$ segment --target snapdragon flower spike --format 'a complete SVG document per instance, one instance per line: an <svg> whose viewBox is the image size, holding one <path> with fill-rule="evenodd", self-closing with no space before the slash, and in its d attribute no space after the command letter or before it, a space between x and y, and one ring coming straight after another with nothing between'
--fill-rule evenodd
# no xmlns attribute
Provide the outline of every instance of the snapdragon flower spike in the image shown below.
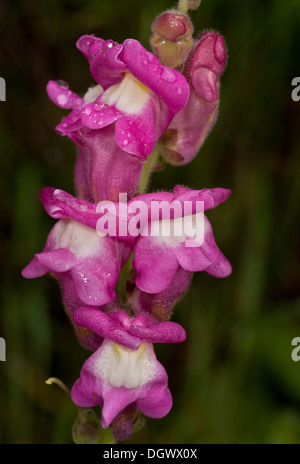
<svg viewBox="0 0 300 464"><path fill-rule="evenodd" d="M227 56L225 43L221 35L213 31L206 31L195 41L183 71L190 85L190 94L188 102L184 109L176 114L169 127L161 139L162 155L167 162L174 165L184 165L190 162L194 158L212 129L217 119L219 105L220 85L220 76L223 72L227 63Z"/></svg>
<svg viewBox="0 0 300 464"><path fill-rule="evenodd" d="M145 415L154 418L160 418L164 416L170 411L172 404L172 397L167 385L168 381L166 371L156 358L152 343L157 342L166 343L164 342L175 343L184 341L186 337L184 329L178 324L171 322L157 323L147 315L139 315L132 319L122 310L107 314L90 307L84 307L77 310L74 314L74 321L94 331L105 338L102 344L83 365L79 378L72 387L71 396L74 403L80 407L91 407L102 405L102 427L107 428L120 412L130 405L134 405Z"/></svg>
<svg viewBox="0 0 300 464"><path fill-rule="evenodd" d="M66 284L63 280L68 279L68 285L72 284L75 293L82 302L90 305L101 306L114 300L116 296L115 288L120 270L130 255L131 249L127 244L110 237L100 237L94 228L90 227L89 212L81 217L81 222L77 222L78 214L69 208L68 213L61 216L50 232L48 236L44 250L40 253L35 254L33 259L21 273L25 278L35 278L48 273L54 274L62 283L63 289ZM49 189L43 189L40 195L49 214L59 218L55 208L48 207Z"/></svg>

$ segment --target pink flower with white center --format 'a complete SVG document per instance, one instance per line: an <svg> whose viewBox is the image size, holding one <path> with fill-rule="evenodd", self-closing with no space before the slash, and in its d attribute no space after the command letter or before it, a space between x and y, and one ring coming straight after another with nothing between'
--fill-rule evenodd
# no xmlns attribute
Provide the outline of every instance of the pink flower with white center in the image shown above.
<svg viewBox="0 0 300 464"><path fill-rule="evenodd" d="M139 289L148 293L159 293L167 289L173 280L179 268L192 272L204 271L217 278L224 278L231 274L232 269L230 264L218 247L215 241L211 224L205 215L200 213L203 226L203 234L199 243L197 236L188 235L196 229L197 215L193 213L189 216L184 216L184 220L190 225L188 234L181 227L178 235L176 231L178 218L173 219L173 233L167 237L161 233L163 221L158 221L153 229L159 233L146 236L139 235L134 245L134 257L132 265L136 272L136 284ZM219 188L194 191L178 185L174 190L173 198L165 199L171 204L175 201L184 204L187 200L197 205L197 202L203 202L203 211L214 208L227 199L230 194L230 190ZM140 197L150 197L154 194L145 194Z"/></svg>
<svg viewBox="0 0 300 464"><path fill-rule="evenodd" d="M84 307L77 310L74 314L74 320L80 325L94 331L105 338L101 345L83 365L79 379L75 383L71 391L71 396L74 403L80 407L91 407L102 405L102 425L105 429L110 425L114 418L130 404L136 405L144 415L154 418L160 418L168 414L172 406L172 397L167 385L168 381L166 372L162 365L157 361L153 348L153 343L176 343L184 341L186 337L185 331L179 324L172 322L166 322L156 323L151 317L141 314L132 319L122 310L106 314L94 308Z"/></svg>
<svg viewBox="0 0 300 464"><path fill-rule="evenodd" d="M145 159L153 150L155 142L165 131L175 114L183 108L187 102L189 94L189 87L184 76L177 71L162 65L159 60L136 40L132 39L125 40L122 45L110 40L106 41L90 36L84 36L76 43L79 49L89 61L91 72L95 80L103 87L104 91L94 102L87 104L83 110L81 119L84 125L93 129L99 128L115 122L115 133L116 141L120 148Z"/></svg>
<svg viewBox="0 0 300 464"><path fill-rule="evenodd" d="M81 212L79 223L77 212L69 208L68 213L64 215L62 219L58 220L50 232L44 249L41 253L35 254L33 259L21 273L25 278L35 278L48 273L54 274L61 282L63 289L66 288L66 293L71 294L70 286L81 301L85 304L100 306L112 301L116 298L115 289L120 270L130 255L131 249L129 245L111 237L100 237L92 226L90 210L96 205L87 205L88 212ZM47 211L53 217L58 218L54 207L48 207L49 191L55 190L46 188L41 191L40 195ZM79 205L83 202L78 199Z"/></svg>
<svg viewBox="0 0 300 464"><path fill-rule="evenodd" d="M84 36L76 42L79 49L89 61L92 74L98 84L88 90L83 99L67 88L67 84L61 81L48 81L47 90L50 99L61 108L73 110L56 128L59 133L68 136L78 144L78 154L75 171L77 195L85 200L97 202L103 200L117 201L118 192L126 192L131 196L135 193L140 176L143 162L152 151L156 142L165 131L175 114L185 106L189 95L189 87L184 76L177 71L162 65L159 60L136 40L128 39L121 45L110 40L106 41L92 36Z"/></svg>

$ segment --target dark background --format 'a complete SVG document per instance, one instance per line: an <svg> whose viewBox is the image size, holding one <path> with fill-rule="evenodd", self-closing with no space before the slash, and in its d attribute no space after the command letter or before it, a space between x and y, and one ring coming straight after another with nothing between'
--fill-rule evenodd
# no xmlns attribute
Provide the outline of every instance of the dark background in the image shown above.
<svg viewBox="0 0 300 464"><path fill-rule="evenodd" d="M218 280L204 273L195 274L190 290L177 306L172 319L185 327L188 337L185 344L156 346L156 353L168 372L174 404L170 414L161 420L148 419L145 428L133 435L128 443L300 443L300 363L291 361L292 338L300 336L299 261L299 204L300 104L291 100L291 80L300 74L300 5L298 0L274 0L238 2L233 0L204 0L199 10L190 14L197 34L206 29L216 29L224 35L229 51L228 67L223 75L220 112L216 126L193 162L182 168L168 167L153 177L151 189L171 189L179 182L195 189L218 187L231 188L232 194L228 201L208 214L218 245L233 265L233 273L228 279ZM62 79L68 82L72 90L82 95L93 82L86 60L75 47L76 40L86 32L121 42L129 37L138 39L149 50L150 25L158 14L175 4L166 0L143 2L139 0L53 0L36 2L32 0L0 1L0 76L4 77L7 85L7 102L0 102L0 283L1 287L0 334L6 341L6 362L0 362L0 443L72 443L71 427L77 415L76 407L58 387L45 385L45 380L51 376L60 377L69 388L78 377L82 364L89 354L78 345L62 306L59 288L49 276L27 281L20 276L21 270L44 245L48 233L54 222L43 209L37 194L42 187L51 186L73 193L73 172L76 147L71 141L56 134L54 127L66 113L53 105L46 96L45 87L49 79Z"/></svg>

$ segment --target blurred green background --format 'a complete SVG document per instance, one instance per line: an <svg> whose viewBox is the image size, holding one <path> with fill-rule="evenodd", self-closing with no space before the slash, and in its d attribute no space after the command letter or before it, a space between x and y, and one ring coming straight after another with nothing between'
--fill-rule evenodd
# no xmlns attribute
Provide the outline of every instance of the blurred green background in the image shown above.
<svg viewBox="0 0 300 464"><path fill-rule="evenodd" d="M190 13L197 34L211 27L224 35L229 51L228 66L223 76L220 114L216 125L197 157L190 165L181 168L169 167L153 176L151 189L172 189L175 184L182 183L196 189L218 187L231 188L232 194L228 201L209 213L218 245L233 265L233 274L225 280L218 280L204 273L195 275L189 291L177 306L172 319L186 327L188 338L184 344L156 346L157 356L167 369L174 405L169 415L160 420L147 419L146 427L129 438L128 443L170 444L215 443L300 443L300 363L291 361L292 339L300 335L299 260L300 104L291 100L291 80L300 74L300 0L274 0L238 2L231 0L203 0L200 10ZM0 74L7 82L7 101L0 103L0 276L1 281L0 336L6 339L6 362L0 362L0 443L72 443L71 427L76 417L76 408L58 387L45 385L45 380L52 375L61 378L69 388L77 378L82 364L89 354L78 345L62 306L59 289L55 281L48 277L27 281L20 276L21 269L43 248L48 233L54 222L44 211L37 194L42 187L51 186L73 193L73 170L76 149L71 141L56 134L54 127L66 113L53 105L47 98L45 87L49 79L64 79L73 90L81 94L93 83L86 60L75 47L76 40L86 32L121 42L128 37L136 38L149 49L150 26L157 14L175 5L169 0L145 2L138 0L53 0L36 2L32 0L0 1Z"/></svg>

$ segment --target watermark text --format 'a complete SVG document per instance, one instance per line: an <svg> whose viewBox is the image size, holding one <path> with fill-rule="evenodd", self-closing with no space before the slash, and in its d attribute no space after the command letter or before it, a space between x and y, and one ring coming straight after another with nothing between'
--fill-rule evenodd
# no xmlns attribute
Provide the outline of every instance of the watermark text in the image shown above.
<svg viewBox="0 0 300 464"><path fill-rule="evenodd" d="M6 83L4 78L2 77L0 77L0 101L6 101Z"/></svg>
<svg viewBox="0 0 300 464"><path fill-rule="evenodd" d="M295 362L299 362L300 360L300 337L295 337L292 341L291 345L296 347L292 350L291 356L293 361Z"/></svg>
<svg viewBox="0 0 300 464"><path fill-rule="evenodd" d="M6 361L6 343L4 338L0 337L0 361Z"/></svg>
<svg viewBox="0 0 300 464"><path fill-rule="evenodd" d="M97 206L97 212L100 216L97 222L96 228L98 235L102 236L119 237L128 237L133 238L139 236L150 236L167 243L174 244L184 243L186 247L198 247L203 245L205 228L204 207L204 201L179 201L153 200L149 201L137 200L131 200L127 203L127 193L119 193L119 203L115 203L108 201L100 202Z"/></svg>
<svg viewBox="0 0 300 464"><path fill-rule="evenodd" d="M292 86L295 87L292 91L291 96L293 101L298 102L300 99L300 77L294 77L292 81Z"/></svg>

